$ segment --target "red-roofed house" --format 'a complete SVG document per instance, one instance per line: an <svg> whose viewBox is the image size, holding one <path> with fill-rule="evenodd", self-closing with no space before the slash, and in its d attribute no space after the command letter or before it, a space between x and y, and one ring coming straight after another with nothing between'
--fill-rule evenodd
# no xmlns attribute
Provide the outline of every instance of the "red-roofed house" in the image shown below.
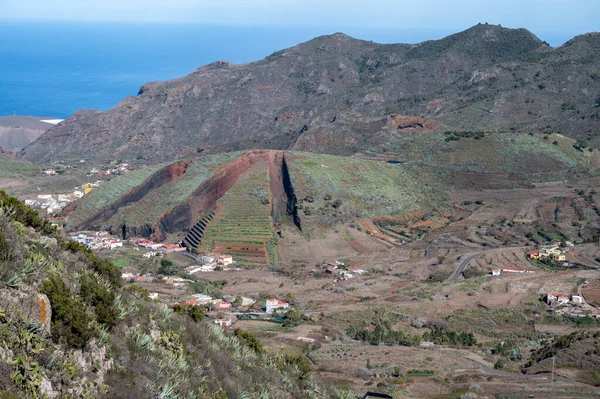
<svg viewBox="0 0 600 399"><path fill-rule="evenodd" d="M231 303L222 301L220 301L215 303L214 304L214 308L217 310L231 310Z"/></svg>
<svg viewBox="0 0 600 399"><path fill-rule="evenodd" d="M277 309L288 309L290 306L290 304L286 302L277 300L278 299L270 298L272 299L267 299L266 304L266 312L269 313L273 312Z"/></svg>
<svg viewBox="0 0 600 399"><path fill-rule="evenodd" d="M196 299L193 297L189 297L191 298L185 298L184 300L180 301L180 305L186 306L189 305L197 305Z"/></svg>

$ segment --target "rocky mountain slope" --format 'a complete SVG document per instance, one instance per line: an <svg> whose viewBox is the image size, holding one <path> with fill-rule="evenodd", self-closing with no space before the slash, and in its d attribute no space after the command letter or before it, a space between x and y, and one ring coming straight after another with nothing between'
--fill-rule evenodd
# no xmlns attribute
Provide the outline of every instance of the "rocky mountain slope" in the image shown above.
<svg viewBox="0 0 600 399"><path fill-rule="evenodd" d="M53 126L47 122L42 122L40 117L14 116L5 116L0 118L0 147L7 152L17 152L41 136L48 129Z"/></svg>
<svg viewBox="0 0 600 399"><path fill-rule="evenodd" d="M599 144L600 75L597 69L600 58L600 34L587 34L576 37L558 48L550 48L527 30L479 24L467 30L436 41L428 41L417 45L376 43L354 39L342 34L321 37L275 53L262 61L237 66L223 61L201 67L185 77L163 83L154 82L144 85L136 97L128 97L110 111L79 111L20 152L22 157L39 162L81 158L100 161L115 159L163 161L198 152L220 152L252 148L286 149L347 155L400 139L415 132L459 131L559 133Z"/></svg>

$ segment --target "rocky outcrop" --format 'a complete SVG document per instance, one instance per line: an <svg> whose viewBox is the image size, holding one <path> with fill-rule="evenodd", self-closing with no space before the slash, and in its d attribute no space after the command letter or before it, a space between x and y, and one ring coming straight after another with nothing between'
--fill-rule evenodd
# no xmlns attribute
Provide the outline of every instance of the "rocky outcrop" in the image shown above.
<svg viewBox="0 0 600 399"><path fill-rule="evenodd" d="M46 295L40 293L23 290L3 289L0 292L0 309L4 309L9 314L15 314L33 324L40 324L46 334L50 336L51 330L51 324L52 310L49 299Z"/></svg>

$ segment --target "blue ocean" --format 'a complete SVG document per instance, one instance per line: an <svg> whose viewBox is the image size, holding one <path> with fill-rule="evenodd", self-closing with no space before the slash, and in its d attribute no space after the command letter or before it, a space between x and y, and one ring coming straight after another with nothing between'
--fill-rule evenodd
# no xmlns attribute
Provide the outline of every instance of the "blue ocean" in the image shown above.
<svg viewBox="0 0 600 399"><path fill-rule="evenodd" d="M162 81L183 76L202 65L223 59L235 63L245 63L261 59L274 52L321 35L341 31L354 37L384 43L417 43L425 40L441 38L454 32L435 30L418 30L359 28L333 30L319 27L237 27L181 24L88 22L0 21L0 115L33 115L64 119L79 109L107 110L129 95L135 95L143 83L150 81Z"/></svg>

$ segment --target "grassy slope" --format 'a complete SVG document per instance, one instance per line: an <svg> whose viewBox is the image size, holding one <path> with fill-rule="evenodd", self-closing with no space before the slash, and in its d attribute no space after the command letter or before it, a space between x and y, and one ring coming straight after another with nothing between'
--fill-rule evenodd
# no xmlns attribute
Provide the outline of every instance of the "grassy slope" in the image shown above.
<svg viewBox="0 0 600 399"><path fill-rule="evenodd" d="M75 211L69 217L68 222L68 226L74 226L79 224L91 217L104 208L109 206L119 198L124 195L129 191L137 187L159 170L166 165L153 165L113 179L96 188L89 194L85 196Z"/></svg>
<svg viewBox="0 0 600 399"><path fill-rule="evenodd" d="M0 155L0 178L24 178L31 177L39 172L40 168L34 164L25 161L17 160Z"/></svg>
<svg viewBox="0 0 600 399"><path fill-rule="evenodd" d="M159 220L160 216L185 200L203 183L214 176L214 172L213 167L229 162L237 158L241 153L228 153L199 158L191 163L183 176L171 182L153 190L136 203L122 208L112 218L107 221L106 225L118 226L124 223L129 226L154 225Z"/></svg>
<svg viewBox="0 0 600 399"><path fill-rule="evenodd" d="M411 172L404 166L350 158L303 153L294 153L295 159L289 166L298 199L304 207L330 212L334 201L340 200L342 204L334 211L338 214L352 216L404 215L415 211L433 207L444 202L444 194L437 190L433 181L429 181L427 175L418 175ZM307 196L312 197L313 202L306 200Z"/></svg>
<svg viewBox="0 0 600 399"><path fill-rule="evenodd" d="M324 398L333 398L320 388L310 376L294 367L299 362L281 355L271 356L258 347L250 348L248 338L239 338L210 323L202 317L198 320L173 312L170 308L150 301L144 289L120 288L120 275L116 268L77 244L64 240L56 230L32 211L0 191L0 346L3 354L0 358L0 398L46 398L41 389L52 389L58 397L81 398L231 398L252 397L289 398L316 397L315 389L320 389ZM37 308L39 291L47 294L51 309L52 335L47 334L39 323L46 311ZM23 311L30 305L33 312Z"/></svg>
<svg viewBox="0 0 600 399"><path fill-rule="evenodd" d="M574 148L575 140L556 134L545 135L541 134L534 135L509 133L485 133L483 139L461 138L457 141L444 141L450 136L442 133L421 134L399 137L383 146L374 149L375 152L395 152L399 154L400 159L421 165L447 171L493 173L515 173L529 176L534 180L550 179L563 174L570 169L579 166L597 172L599 163L599 155L597 150L590 152L586 149L580 152Z"/></svg>

